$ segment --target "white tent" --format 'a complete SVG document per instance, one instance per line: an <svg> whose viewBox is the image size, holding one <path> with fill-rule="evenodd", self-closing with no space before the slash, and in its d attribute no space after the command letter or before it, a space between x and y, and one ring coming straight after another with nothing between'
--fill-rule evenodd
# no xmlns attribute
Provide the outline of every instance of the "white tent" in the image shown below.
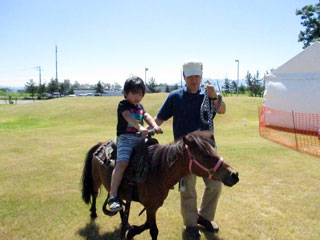
<svg viewBox="0 0 320 240"><path fill-rule="evenodd" d="M289 112L309 113L314 114L320 114L320 42L316 42L310 46L284 64L275 70L269 75L265 77L266 88L264 95L264 106L274 109ZM292 119L289 115L275 116L270 113L266 112L265 117L265 121L270 125L289 128L293 128L293 123ZM319 126L311 126L317 124L311 124L306 130L310 130L314 131Z"/></svg>

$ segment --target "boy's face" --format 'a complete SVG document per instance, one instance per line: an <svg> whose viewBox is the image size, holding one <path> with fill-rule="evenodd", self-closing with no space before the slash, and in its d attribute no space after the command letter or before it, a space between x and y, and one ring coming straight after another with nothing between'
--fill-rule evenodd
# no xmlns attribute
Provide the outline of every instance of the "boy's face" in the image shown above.
<svg viewBox="0 0 320 240"><path fill-rule="evenodd" d="M129 91L129 93L125 96L128 101L132 104L136 106L140 103L143 98L143 95L142 91L133 92Z"/></svg>

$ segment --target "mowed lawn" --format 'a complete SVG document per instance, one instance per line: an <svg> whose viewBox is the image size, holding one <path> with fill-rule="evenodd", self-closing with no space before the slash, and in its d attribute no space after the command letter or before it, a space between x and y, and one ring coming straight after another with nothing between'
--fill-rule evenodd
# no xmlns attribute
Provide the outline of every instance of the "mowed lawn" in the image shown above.
<svg viewBox="0 0 320 240"><path fill-rule="evenodd" d="M58 99L22 105L12 105L0 106L0 239L119 239L119 216L110 217L103 215L101 208L106 196L106 190L101 191L97 206L98 217L95 222L90 222L89 207L82 202L80 188L80 180L85 156L88 150L95 144L115 137L116 112L117 104L123 97L79 97ZM203 231L201 239L222 239L226 240L251 239L273 239L277 240L300 239L320 239L320 159L276 144L260 137L258 131L258 105L262 102L262 98L237 97L224 97L227 107L227 114L215 117L215 132L219 153L240 173L240 182L232 188L224 187L219 203L215 219L220 227L220 232L216 235ZM157 219L159 231L159 239L190 239L184 231L180 210L180 196L176 186L170 193L162 208L158 210ZM166 97L166 94L147 94L143 101L145 108L154 116ZM162 145L172 141L172 120L163 124L164 134L156 136ZM142 224L145 220L145 214L139 217L138 214L142 208L138 203L134 203L130 215L130 224ZM198 177L198 199L200 200L204 182ZM145 232L134 239L150 239L149 231ZM241 121L246 118L246 127Z"/></svg>

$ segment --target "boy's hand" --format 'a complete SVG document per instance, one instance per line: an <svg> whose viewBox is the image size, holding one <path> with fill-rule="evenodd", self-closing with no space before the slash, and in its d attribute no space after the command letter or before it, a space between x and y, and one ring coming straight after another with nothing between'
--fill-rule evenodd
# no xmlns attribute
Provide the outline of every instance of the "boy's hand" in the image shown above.
<svg viewBox="0 0 320 240"><path fill-rule="evenodd" d="M148 136L148 131L145 127L141 126L140 126L138 130L141 134L141 136L145 137Z"/></svg>
<svg viewBox="0 0 320 240"><path fill-rule="evenodd" d="M162 129L160 128L162 127L157 126L153 128L154 131L158 134L159 134L163 133Z"/></svg>

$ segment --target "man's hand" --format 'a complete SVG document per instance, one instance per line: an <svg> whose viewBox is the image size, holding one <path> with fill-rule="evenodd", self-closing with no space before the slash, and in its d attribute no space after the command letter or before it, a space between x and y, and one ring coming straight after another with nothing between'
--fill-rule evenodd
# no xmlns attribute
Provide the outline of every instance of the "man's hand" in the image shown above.
<svg viewBox="0 0 320 240"><path fill-rule="evenodd" d="M157 126L153 128L156 133L159 134L163 133L162 129L160 128L162 127Z"/></svg>
<svg viewBox="0 0 320 240"><path fill-rule="evenodd" d="M213 86L209 84L207 85L208 93L208 97L211 98L216 98L217 96L217 94Z"/></svg>

